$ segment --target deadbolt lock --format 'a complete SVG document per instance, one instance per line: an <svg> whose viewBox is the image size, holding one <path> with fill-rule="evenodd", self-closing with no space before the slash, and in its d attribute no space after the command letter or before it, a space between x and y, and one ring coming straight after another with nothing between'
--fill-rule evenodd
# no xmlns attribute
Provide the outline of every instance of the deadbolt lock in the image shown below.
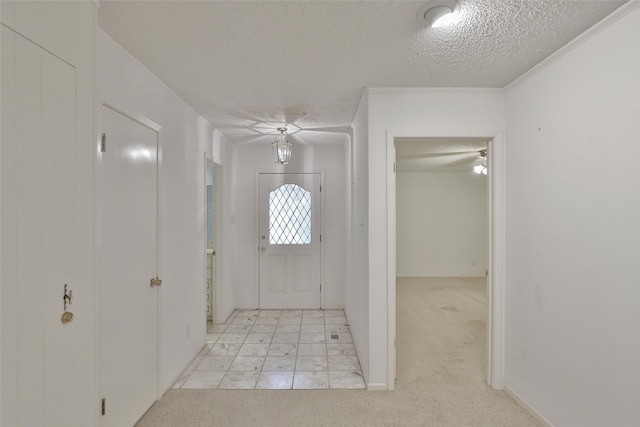
<svg viewBox="0 0 640 427"><path fill-rule="evenodd" d="M151 278L150 281L150 286L153 287L158 287L162 285L162 281L157 275L155 278Z"/></svg>

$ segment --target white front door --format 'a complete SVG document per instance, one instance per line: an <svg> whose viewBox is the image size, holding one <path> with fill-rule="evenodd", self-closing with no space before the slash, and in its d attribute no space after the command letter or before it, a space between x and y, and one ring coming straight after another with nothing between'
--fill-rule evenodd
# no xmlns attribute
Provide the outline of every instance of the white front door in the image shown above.
<svg viewBox="0 0 640 427"><path fill-rule="evenodd" d="M321 181L320 174L273 174L265 173L259 175L259 244L258 249L260 254L259 271L259 307L263 309L319 309L321 304L321 269L320 257L321 237L320 233Z"/></svg>
<svg viewBox="0 0 640 427"><path fill-rule="evenodd" d="M102 426L132 426L158 398L158 288L150 286L150 280L158 274L157 218L157 149L158 133L153 129L104 105L101 110L102 130L105 135L104 151L97 154L97 260L99 326L99 363L100 397L105 400L105 412L101 419Z"/></svg>

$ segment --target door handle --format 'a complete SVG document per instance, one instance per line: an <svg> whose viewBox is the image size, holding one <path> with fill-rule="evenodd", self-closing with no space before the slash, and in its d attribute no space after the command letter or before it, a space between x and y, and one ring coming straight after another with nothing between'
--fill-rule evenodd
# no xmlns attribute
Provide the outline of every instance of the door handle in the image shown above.
<svg viewBox="0 0 640 427"><path fill-rule="evenodd" d="M261 251L264 251L262 252L266 251L266 247L264 246L263 246L261 247Z"/></svg>
<svg viewBox="0 0 640 427"><path fill-rule="evenodd" d="M153 287L158 287L162 285L162 280L158 278L158 276L154 277L156 278L151 278L150 281L150 286Z"/></svg>

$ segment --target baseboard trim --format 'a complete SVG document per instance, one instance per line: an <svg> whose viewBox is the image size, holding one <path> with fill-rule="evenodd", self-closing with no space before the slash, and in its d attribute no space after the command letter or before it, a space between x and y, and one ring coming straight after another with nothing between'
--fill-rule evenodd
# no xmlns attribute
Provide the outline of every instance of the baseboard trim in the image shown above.
<svg viewBox="0 0 640 427"><path fill-rule="evenodd" d="M546 427L554 427L552 423L549 421L536 410L524 399L517 393L507 385L504 383L504 392L512 398L541 424Z"/></svg>
<svg viewBox="0 0 640 427"><path fill-rule="evenodd" d="M367 390L370 391L387 391L388 389L388 387L386 383L368 383L367 386Z"/></svg>

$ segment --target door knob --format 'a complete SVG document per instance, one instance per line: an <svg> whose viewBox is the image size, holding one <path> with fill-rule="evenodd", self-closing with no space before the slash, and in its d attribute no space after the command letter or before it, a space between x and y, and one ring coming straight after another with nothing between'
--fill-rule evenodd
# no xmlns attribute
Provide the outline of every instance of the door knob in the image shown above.
<svg viewBox="0 0 640 427"><path fill-rule="evenodd" d="M153 287L158 287L162 285L162 280L158 278L158 276L154 277L156 278L151 278L150 281L150 286Z"/></svg>
<svg viewBox="0 0 640 427"><path fill-rule="evenodd" d="M266 247L264 246L262 246L261 249L261 251L266 251Z"/></svg>

